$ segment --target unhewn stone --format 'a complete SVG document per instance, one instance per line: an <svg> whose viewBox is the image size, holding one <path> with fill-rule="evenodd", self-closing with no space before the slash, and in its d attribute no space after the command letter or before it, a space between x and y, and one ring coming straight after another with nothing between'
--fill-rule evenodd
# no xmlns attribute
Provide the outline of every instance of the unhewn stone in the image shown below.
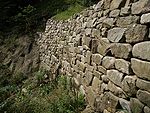
<svg viewBox="0 0 150 113"><path fill-rule="evenodd" d="M105 108L106 109L110 112L114 113L116 111L116 107L118 104L118 97L117 97L110 92L105 92L102 98L99 108L101 108L102 112Z"/></svg>
<svg viewBox="0 0 150 113"><path fill-rule="evenodd" d="M102 55L106 55L107 54L109 50L110 44L109 40L106 38L102 38L100 39L99 40L98 47L97 48L97 52L101 54Z"/></svg>
<svg viewBox="0 0 150 113"><path fill-rule="evenodd" d="M92 29L91 28L87 28L86 30L85 28L85 33L87 36L91 35L92 31Z"/></svg>
<svg viewBox="0 0 150 113"><path fill-rule="evenodd" d="M118 9L114 9L116 10L112 10L109 15L111 17L118 17L120 13L120 10Z"/></svg>
<svg viewBox="0 0 150 113"><path fill-rule="evenodd" d="M92 37L97 37L95 38L100 37L100 33L101 35L100 30L96 29L93 29L92 32Z"/></svg>
<svg viewBox="0 0 150 113"><path fill-rule="evenodd" d="M91 39L91 38L87 36L83 36L82 39L82 45L87 45L89 47Z"/></svg>
<svg viewBox="0 0 150 113"><path fill-rule="evenodd" d="M97 69L98 71L104 74L106 74L107 71L106 68L105 68L102 66L98 66Z"/></svg>
<svg viewBox="0 0 150 113"><path fill-rule="evenodd" d="M115 62L115 68L120 71L124 73L129 74L130 72L130 62L126 61L123 59L116 59Z"/></svg>
<svg viewBox="0 0 150 113"><path fill-rule="evenodd" d="M138 22L139 18L138 16L129 16L125 17L119 17L117 20L116 25L120 27L127 27L127 26Z"/></svg>
<svg viewBox="0 0 150 113"><path fill-rule="evenodd" d="M112 0L110 7L110 11L111 10L115 9L120 8L121 4L126 1L124 0Z"/></svg>
<svg viewBox="0 0 150 113"><path fill-rule="evenodd" d="M105 109L104 109L103 113L112 113L110 112Z"/></svg>
<svg viewBox="0 0 150 113"><path fill-rule="evenodd" d="M115 43L111 45L110 50L111 48L111 53L116 57L121 58L125 58L125 59L129 58L130 53L132 50L132 46L130 44L120 43Z"/></svg>
<svg viewBox="0 0 150 113"><path fill-rule="evenodd" d="M122 82L122 89L130 96L135 95L137 91L136 84L136 78L137 80L136 76L125 76L125 77Z"/></svg>
<svg viewBox="0 0 150 113"><path fill-rule="evenodd" d="M86 88L86 95L89 105L93 107L94 105L95 99L96 97L94 92L92 88L92 86L90 86Z"/></svg>
<svg viewBox="0 0 150 113"><path fill-rule="evenodd" d="M147 26L138 24L131 24L133 25L129 25L125 34L126 40L126 42L133 43L143 41L147 33Z"/></svg>
<svg viewBox="0 0 150 113"><path fill-rule="evenodd" d="M137 79L136 84L137 87L139 88L150 92L150 82L145 80L139 79Z"/></svg>
<svg viewBox="0 0 150 113"><path fill-rule="evenodd" d="M92 62L93 62L98 65L100 65L102 60L103 56L99 54L92 54Z"/></svg>
<svg viewBox="0 0 150 113"><path fill-rule="evenodd" d="M130 101L130 106L132 113L142 113L144 106L139 100L135 98L131 98Z"/></svg>
<svg viewBox="0 0 150 113"><path fill-rule="evenodd" d="M94 77L92 82L92 86L93 92L94 90L97 94L100 90L100 89L102 81L96 77Z"/></svg>
<svg viewBox="0 0 150 113"><path fill-rule="evenodd" d="M113 57L105 56L102 61L102 67L103 65L106 69L110 69L114 68L115 60L115 58Z"/></svg>
<svg viewBox="0 0 150 113"><path fill-rule="evenodd" d="M111 29L108 31L107 38L112 42L119 42L123 37L125 30L124 28L120 28L116 27L116 28Z"/></svg>
<svg viewBox="0 0 150 113"><path fill-rule="evenodd" d="M108 85L104 83L101 84L100 92L103 93L106 91L108 91Z"/></svg>
<svg viewBox="0 0 150 113"><path fill-rule="evenodd" d="M98 78L101 79L102 73L97 71L93 71L93 75Z"/></svg>
<svg viewBox="0 0 150 113"><path fill-rule="evenodd" d="M91 61L91 59L92 53L89 51L87 51L86 56L86 61L89 65Z"/></svg>
<svg viewBox="0 0 150 113"><path fill-rule="evenodd" d="M145 60L149 60L150 62L150 41L144 41L146 42L142 42L134 45L133 48L132 53L134 57L140 58Z"/></svg>
<svg viewBox="0 0 150 113"><path fill-rule="evenodd" d="M114 20L113 18L106 18L103 22L103 26L109 27L108 28L113 26L115 21Z"/></svg>
<svg viewBox="0 0 150 113"><path fill-rule="evenodd" d="M150 13L146 13L148 14L143 14L141 17L141 21L140 19L141 24L145 24L150 23Z"/></svg>
<svg viewBox="0 0 150 113"><path fill-rule="evenodd" d="M121 10L120 15L124 15L122 16L130 14L130 7L125 7L121 8Z"/></svg>
<svg viewBox="0 0 150 113"><path fill-rule="evenodd" d="M107 76L109 79L111 81L115 84L121 87L121 83L123 78L123 73L118 72L120 71L114 70L107 70Z"/></svg>
<svg viewBox="0 0 150 113"><path fill-rule="evenodd" d="M130 102L124 99L120 98L119 97L119 102L123 109L127 111L129 113L131 113Z"/></svg>
<svg viewBox="0 0 150 113"><path fill-rule="evenodd" d="M119 87L118 87L111 82L109 80L108 85L108 90L109 90L115 95L118 97L122 98L126 98L126 95L124 91Z"/></svg>
<svg viewBox="0 0 150 113"><path fill-rule="evenodd" d="M87 85L87 86L91 84L93 79L93 75L92 72L88 71L86 71L83 78L83 85Z"/></svg>
<svg viewBox="0 0 150 113"><path fill-rule="evenodd" d="M84 71L85 69L85 64L77 60L77 65L79 70Z"/></svg>
<svg viewBox="0 0 150 113"><path fill-rule="evenodd" d="M131 8L132 14L141 14L143 11L145 6L148 4L149 0L140 0L137 2L133 3Z"/></svg>
<svg viewBox="0 0 150 113"><path fill-rule="evenodd" d="M132 58L131 61L131 66L133 71L138 77L150 80L150 62L143 61L138 59Z"/></svg>
<svg viewBox="0 0 150 113"><path fill-rule="evenodd" d="M137 97L138 99L149 107L150 107L150 98L147 97L150 97L150 93L146 91L140 90L138 90L137 95Z"/></svg>
<svg viewBox="0 0 150 113"><path fill-rule="evenodd" d="M144 113L150 113L150 107L145 106L144 109Z"/></svg>

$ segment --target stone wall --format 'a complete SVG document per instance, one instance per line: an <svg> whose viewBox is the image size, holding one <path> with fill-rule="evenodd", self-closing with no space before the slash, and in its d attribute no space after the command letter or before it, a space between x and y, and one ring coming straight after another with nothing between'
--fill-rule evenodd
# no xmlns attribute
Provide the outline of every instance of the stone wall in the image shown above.
<svg viewBox="0 0 150 113"><path fill-rule="evenodd" d="M96 112L112 113L116 112L119 113L119 108L120 109L124 109L120 113L125 113L126 110L129 113L150 113L150 12L150 0L102 0L97 4L92 6L86 9L79 14L75 14L74 16L69 19L65 21L57 21L50 19L47 22L45 32L40 34L40 37L37 41L40 48L40 58L43 66L50 70L54 79L58 74L63 74L73 79L75 87L81 90L85 95L86 99L88 103L88 107L83 112L87 113Z"/></svg>

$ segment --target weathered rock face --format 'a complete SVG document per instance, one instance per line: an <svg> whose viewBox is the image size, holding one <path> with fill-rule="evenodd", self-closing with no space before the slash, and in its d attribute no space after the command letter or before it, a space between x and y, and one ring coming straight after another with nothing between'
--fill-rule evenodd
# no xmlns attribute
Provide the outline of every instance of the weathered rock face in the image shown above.
<svg viewBox="0 0 150 113"><path fill-rule="evenodd" d="M30 39L32 38L28 36L21 36L23 37L18 37L13 43L16 45L11 44L13 45L9 44L12 46L14 46L13 48L8 46L8 49L6 45L6 47L1 47L0 50L1 51L3 52L0 54L7 54L0 62L1 63L8 66L10 71L12 71L12 73L14 76L18 74L22 74L21 73L25 76L28 76L32 74L32 72L37 71L39 67L39 62L40 64L39 59L40 61L39 56L39 49L37 45L35 44L34 40ZM5 49L7 50L4 50Z"/></svg>
<svg viewBox="0 0 150 113"><path fill-rule="evenodd" d="M149 113L150 107L149 103L149 99L146 98L150 96L150 54L150 39L149 12L150 0L102 0L97 4L92 6L86 9L80 13L75 15L69 19L64 21L57 21L50 19L47 21L46 28L45 32L41 34L41 38L36 41L40 48L40 59L45 66L51 71L53 76L59 73L68 76L72 78L75 83L76 89L82 89L82 92L84 92L87 102L90 105L82 112L88 112L92 113L96 112L113 113L123 113L126 111L130 113ZM20 58L19 63L20 65L22 62L22 58ZM121 111L115 111L118 109L124 109Z"/></svg>

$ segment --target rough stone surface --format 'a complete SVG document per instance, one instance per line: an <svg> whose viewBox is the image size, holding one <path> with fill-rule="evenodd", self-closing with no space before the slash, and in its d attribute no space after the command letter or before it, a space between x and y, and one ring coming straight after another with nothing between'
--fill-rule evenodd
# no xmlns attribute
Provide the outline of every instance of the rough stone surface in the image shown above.
<svg viewBox="0 0 150 113"><path fill-rule="evenodd" d="M123 73L118 72L120 71L114 70L107 70L107 75L110 81L111 81L115 84L119 86L121 86L121 84L123 77Z"/></svg>
<svg viewBox="0 0 150 113"><path fill-rule="evenodd" d="M121 15L129 15L130 13L130 7L128 6L129 7L125 7L121 8L120 16Z"/></svg>
<svg viewBox="0 0 150 113"><path fill-rule="evenodd" d="M98 71L104 74L106 74L107 71L106 68L105 68L102 66L98 66L97 69L98 67Z"/></svg>
<svg viewBox="0 0 150 113"><path fill-rule="evenodd" d="M121 3L125 1L126 0L112 0L110 7L110 10L116 9L120 7Z"/></svg>
<svg viewBox="0 0 150 113"><path fill-rule="evenodd" d="M130 53L132 50L132 46L129 44L115 43L113 43L110 48L111 49L111 53L116 57L120 58L124 58L127 59L129 57Z"/></svg>
<svg viewBox="0 0 150 113"><path fill-rule="evenodd" d="M106 38L101 38L103 39L99 39L98 47L97 48L97 52L101 54L102 55L106 55L108 52L110 45L110 43L108 39Z"/></svg>
<svg viewBox="0 0 150 113"><path fill-rule="evenodd" d="M150 113L150 107L145 106L144 109L144 113Z"/></svg>
<svg viewBox="0 0 150 113"><path fill-rule="evenodd" d="M112 10L109 15L111 17L118 17L120 13L120 10L118 9L114 9L116 10Z"/></svg>
<svg viewBox="0 0 150 113"><path fill-rule="evenodd" d="M120 28L116 27L118 28L114 28L108 31L107 38L112 42L119 42L123 37L125 30L124 28Z"/></svg>
<svg viewBox="0 0 150 113"><path fill-rule="evenodd" d="M133 70L133 71L137 76L141 78L150 80L150 62L143 61L138 59L132 58L131 61L131 66Z"/></svg>
<svg viewBox="0 0 150 113"><path fill-rule="evenodd" d="M86 90L87 98L89 105L93 107L94 106L95 98L96 98L94 92L95 91L93 91L91 86L87 87Z"/></svg>
<svg viewBox="0 0 150 113"><path fill-rule="evenodd" d="M124 73L129 74L130 72L130 62L126 61L123 59L116 59L115 62L115 68L120 71Z"/></svg>
<svg viewBox="0 0 150 113"><path fill-rule="evenodd" d="M115 59L116 58L107 56L103 58L102 63L102 67L103 65L106 69L110 69L114 68L115 60Z"/></svg>
<svg viewBox="0 0 150 113"><path fill-rule="evenodd" d="M110 112L114 112L113 113L117 110L115 109L118 103L118 97L117 97L110 92L105 92L101 99L100 103L99 101L99 106L98 106L101 112L103 112L104 108L105 109Z"/></svg>
<svg viewBox="0 0 150 113"><path fill-rule="evenodd" d="M143 41L147 33L147 27L145 25L135 24L131 24L133 25L129 25L125 34L126 40L126 42L133 43Z"/></svg>
<svg viewBox="0 0 150 113"><path fill-rule="evenodd" d="M150 92L150 82L145 80L139 79L137 79L136 84L137 87L139 88Z"/></svg>
<svg viewBox="0 0 150 113"><path fill-rule="evenodd" d="M124 99L120 98L119 101L119 102L123 109L127 111L129 113L131 113L130 102Z"/></svg>
<svg viewBox="0 0 150 113"><path fill-rule="evenodd" d="M139 17L137 16L129 16L125 17L119 17L116 23L117 26L120 27L125 27L125 28L129 25L134 24L132 23L137 23L139 19Z"/></svg>
<svg viewBox="0 0 150 113"><path fill-rule="evenodd" d="M92 86L93 92L94 90L97 94L99 92L101 85L102 81L100 80L96 77L93 78Z"/></svg>
<svg viewBox="0 0 150 113"><path fill-rule="evenodd" d="M144 106L139 100L135 98L131 98L130 101L130 106L132 113L142 113Z"/></svg>
<svg viewBox="0 0 150 113"><path fill-rule="evenodd" d="M148 4L149 0L140 0L137 2L133 3L131 8L132 14L140 14L144 11L144 7Z"/></svg>
<svg viewBox="0 0 150 113"><path fill-rule="evenodd" d="M127 94L130 96L133 95L135 95L137 91L136 84L136 78L137 80L136 76L125 76L125 77L122 82L122 88L126 93Z"/></svg>
<svg viewBox="0 0 150 113"><path fill-rule="evenodd" d="M103 56L99 54L92 54L92 62L94 62L94 63L99 65L101 63Z"/></svg>
<svg viewBox="0 0 150 113"><path fill-rule="evenodd" d="M144 41L146 42L142 42L137 44L133 46L133 48L132 52L133 56L141 59L148 60L150 61L150 41Z"/></svg>
<svg viewBox="0 0 150 113"><path fill-rule="evenodd" d="M138 99L149 107L150 107L150 98L147 97L150 97L150 93L146 91L140 90L138 90L137 95L137 97Z"/></svg>
<svg viewBox="0 0 150 113"><path fill-rule="evenodd" d="M109 80L108 85L108 90L109 90L115 95L118 97L122 98L126 98L126 95L124 91L119 87L118 87L111 82Z"/></svg>
<svg viewBox="0 0 150 113"><path fill-rule="evenodd" d="M141 17L141 21L140 19L141 24L145 24L150 23L150 13L146 14L143 14Z"/></svg>

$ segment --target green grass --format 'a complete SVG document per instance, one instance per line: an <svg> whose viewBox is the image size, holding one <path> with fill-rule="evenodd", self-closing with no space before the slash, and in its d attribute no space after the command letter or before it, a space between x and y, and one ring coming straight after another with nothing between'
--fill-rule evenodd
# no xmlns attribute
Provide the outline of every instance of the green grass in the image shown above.
<svg viewBox="0 0 150 113"><path fill-rule="evenodd" d="M81 12L84 8L85 10L85 7L78 4L77 4L70 6L68 9L60 13L59 13L52 17L53 18L57 20L65 20L69 18L75 14Z"/></svg>
<svg viewBox="0 0 150 113"><path fill-rule="evenodd" d="M49 76L45 77L46 71L39 71L35 73L34 76L30 77L22 82L22 83L21 87L16 89L16 85L14 88L13 84L10 84L10 86L1 86L0 89L1 100L0 105L0 112L15 113L79 113L85 108L85 104L84 97L82 94L78 94L72 87L71 89L71 83L66 77L62 76L58 78L54 81L49 81Z"/></svg>

